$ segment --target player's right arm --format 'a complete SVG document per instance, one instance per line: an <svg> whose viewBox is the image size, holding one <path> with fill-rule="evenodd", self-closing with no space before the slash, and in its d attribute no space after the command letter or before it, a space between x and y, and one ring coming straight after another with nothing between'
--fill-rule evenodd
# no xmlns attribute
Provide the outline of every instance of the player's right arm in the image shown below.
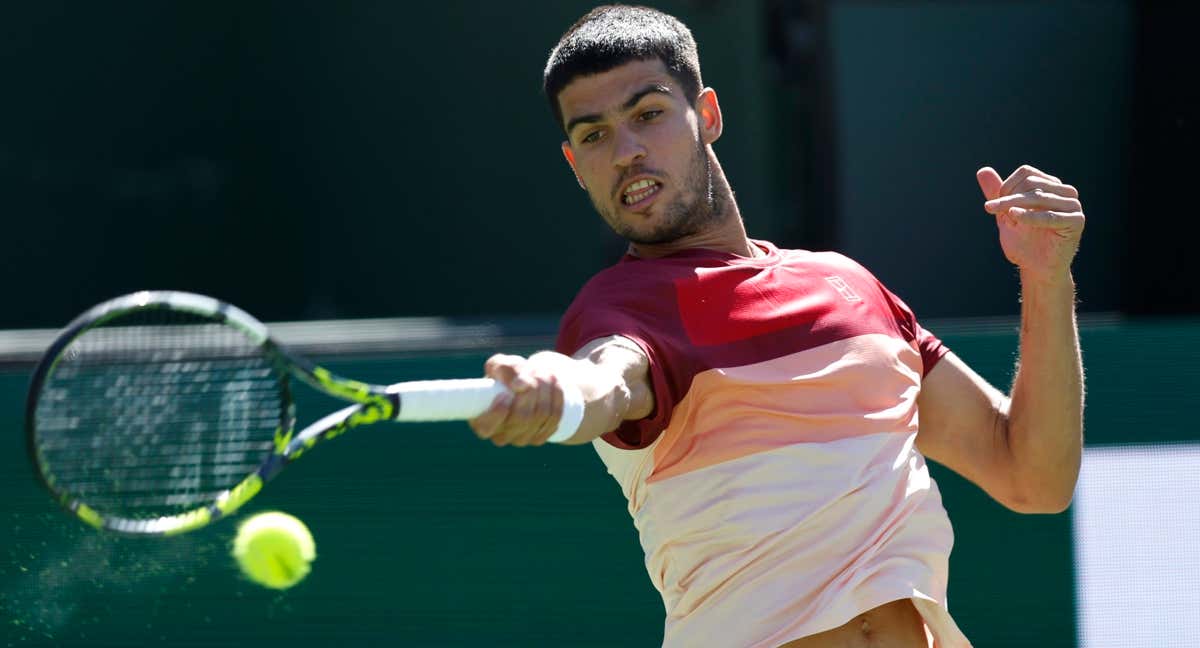
<svg viewBox="0 0 1200 648"><path fill-rule="evenodd" d="M624 420L637 420L649 416L654 411L654 399L651 387L648 358L637 344L622 336L611 336L591 341L571 356L545 350L526 358L513 355L494 355L485 362L484 374L506 385L510 392L497 396L489 410L468 422L476 435L497 445L542 445L553 434L563 407L561 384L568 382L579 388L584 400L584 416L577 431L565 444L583 444L616 429Z"/></svg>

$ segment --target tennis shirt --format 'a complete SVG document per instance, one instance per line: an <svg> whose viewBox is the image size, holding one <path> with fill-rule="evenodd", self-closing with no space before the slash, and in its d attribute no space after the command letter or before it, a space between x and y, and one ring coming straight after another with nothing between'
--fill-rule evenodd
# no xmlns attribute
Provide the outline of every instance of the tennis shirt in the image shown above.
<svg viewBox="0 0 1200 648"><path fill-rule="evenodd" d="M774 648L788 641L841 626L863 612L896 599L916 598L931 633L945 621L929 617L944 613L952 530L938 490L914 444L918 429L917 397L923 377L948 351L937 338L919 326L911 310L863 267L839 253L779 249L767 241L752 241L765 254L754 259L708 249L692 249L652 260L629 256L589 280L562 318L556 350L569 356L593 339L619 334L637 344L648 358L656 409L645 419L627 422L592 443L624 494L644 551L647 570L665 605L664 647L727 646Z"/></svg>

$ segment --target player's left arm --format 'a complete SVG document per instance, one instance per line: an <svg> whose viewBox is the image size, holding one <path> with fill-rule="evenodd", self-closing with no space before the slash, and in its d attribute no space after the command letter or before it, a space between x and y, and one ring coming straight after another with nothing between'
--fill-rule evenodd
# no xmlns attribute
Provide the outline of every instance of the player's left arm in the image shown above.
<svg viewBox="0 0 1200 648"><path fill-rule="evenodd" d="M1086 221L1075 188L1032 167L1024 165L1003 181L991 167L981 169L976 176L985 196L985 211L994 215L1005 256L1020 269L1022 304L1018 367L1010 395L1001 394L953 354L946 355L925 377L918 400L920 423L918 449L976 483L998 501L1015 511L1033 513L1061 513L1070 503L1079 472L1082 450L1083 374L1075 317L1075 290L1070 268Z"/></svg>

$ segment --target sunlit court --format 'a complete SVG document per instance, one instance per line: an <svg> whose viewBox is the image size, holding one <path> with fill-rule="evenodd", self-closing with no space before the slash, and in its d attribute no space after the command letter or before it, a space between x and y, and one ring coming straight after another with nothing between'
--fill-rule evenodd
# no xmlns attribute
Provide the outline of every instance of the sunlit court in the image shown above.
<svg viewBox="0 0 1200 648"><path fill-rule="evenodd" d="M588 3L151 3L26 3L0 7L0 57L8 61L0 154L5 304L0 314L0 632L3 646L437 646L737 648L1200 647L1200 431L1193 413L1200 373L1200 276L1192 257L1198 228L1188 197L1200 114L1180 71L1196 67L1184 30L1198 15L1190 6L1131 2L873 2L862 0L682 0L637 6Z"/></svg>

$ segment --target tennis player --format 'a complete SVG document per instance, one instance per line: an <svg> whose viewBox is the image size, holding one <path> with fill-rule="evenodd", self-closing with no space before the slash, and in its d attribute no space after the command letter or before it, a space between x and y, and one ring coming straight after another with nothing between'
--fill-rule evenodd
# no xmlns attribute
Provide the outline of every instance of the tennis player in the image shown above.
<svg viewBox="0 0 1200 648"><path fill-rule="evenodd" d="M994 216L1003 253L1019 268L1022 292L1021 361L1009 396L993 388L918 323L910 309L858 263L836 253L785 249L747 236L733 193L712 148L724 129L717 92L702 85L696 45L688 29L673 17L643 7L605 6L589 12L568 30L550 54L543 85L555 117L566 133L561 152L602 218L629 243L627 255L586 283L563 317L556 349L524 358L500 354L487 360L484 372L512 389L470 424L478 436L499 445L540 445L552 434L562 406L561 386L570 382L585 394L585 418L570 443L591 443L627 497L650 577L665 603L664 647L962 647L970 644L948 613L946 594L953 531L924 458L946 464L1015 512L1059 513L1070 503L1080 464L1082 428L1082 371L1074 318L1074 286L1070 269L1085 219L1075 188L1029 165L1002 178L990 167L976 172L986 212Z"/></svg>

